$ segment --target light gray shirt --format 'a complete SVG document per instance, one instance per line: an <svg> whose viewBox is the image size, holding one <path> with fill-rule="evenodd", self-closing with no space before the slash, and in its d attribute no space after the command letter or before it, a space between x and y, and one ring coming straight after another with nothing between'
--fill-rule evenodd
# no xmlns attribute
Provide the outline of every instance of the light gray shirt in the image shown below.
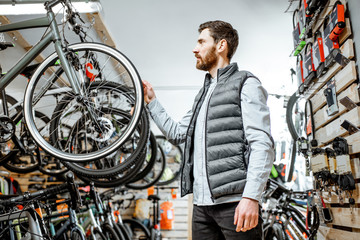
<svg viewBox="0 0 360 240"><path fill-rule="evenodd" d="M245 82L241 94L241 104L245 136L249 144L250 150L250 155L246 183L242 197L245 197L259 201L269 175L274 159L274 145L270 130L270 116L269 109L266 104L267 98L267 92L261 85L260 81L255 78L248 78ZM193 202L197 205L210 205L228 202L241 201L241 196L233 197L235 196L223 197L212 202L206 173L205 162L205 130L206 110L211 94L217 83L215 79L212 79L207 95L201 108L195 125L194 146L194 184L193 191L194 195ZM166 112L157 99L156 99L147 104L153 120L169 141L176 145L185 141L186 133L192 114L193 114L191 109L179 122L175 122Z"/></svg>

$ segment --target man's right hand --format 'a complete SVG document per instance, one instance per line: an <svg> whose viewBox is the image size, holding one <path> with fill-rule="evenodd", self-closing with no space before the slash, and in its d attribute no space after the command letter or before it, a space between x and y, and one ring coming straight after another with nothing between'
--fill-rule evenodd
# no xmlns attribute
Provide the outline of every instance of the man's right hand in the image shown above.
<svg viewBox="0 0 360 240"><path fill-rule="evenodd" d="M153 100L157 97L156 96L151 84L148 82L144 80L142 80L144 92L144 99L147 104L148 104Z"/></svg>

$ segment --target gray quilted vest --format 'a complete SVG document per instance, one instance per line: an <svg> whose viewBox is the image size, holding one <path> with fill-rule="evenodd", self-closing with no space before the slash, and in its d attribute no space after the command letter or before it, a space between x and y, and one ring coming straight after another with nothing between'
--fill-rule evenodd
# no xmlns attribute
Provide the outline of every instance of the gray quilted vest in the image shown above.
<svg viewBox="0 0 360 240"><path fill-rule="evenodd" d="M211 96L207 110L206 131L206 159L207 175L211 194L213 199L229 195L243 193L246 181L246 177L248 160L247 143L245 139L240 101L240 95L243 84L248 77L254 77L250 72L244 71L238 71L238 67L236 63L232 63L226 67L218 70L218 82ZM184 152L184 160L182 168L181 183L181 195L183 196L193 192L193 148L194 146L193 141L195 124L198 114L207 92L210 84L210 73L205 76L205 84L196 97L193 107L193 115L189 125L187 135Z"/></svg>

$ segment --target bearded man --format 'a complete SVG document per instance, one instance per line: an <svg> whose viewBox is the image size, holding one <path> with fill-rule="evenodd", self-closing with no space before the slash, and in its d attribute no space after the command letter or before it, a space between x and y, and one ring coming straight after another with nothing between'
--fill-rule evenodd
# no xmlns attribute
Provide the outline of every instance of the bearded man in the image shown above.
<svg viewBox="0 0 360 240"><path fill-rule="evenodd" d="M181 197L193 192L193 205L192 236L194 240L204 239L208 240L217 239L262 239L262 225L260 199L268 178L274 158L274 144L270 130L270 114L266 103L267 99L267 93L258 78L248 71L239 71L236 63L229 63L238 46L238 35L236 30L227 22L217 20L203 23L199 27L199 36L193 52L196 58L196 68L207 72L205 76L204 84L195 98L192 109L177 123L170 117L157 99L150 82L144 81L144 97L153 120L169 141L176 145L185 142L184 159L181 169Z"/></svg>

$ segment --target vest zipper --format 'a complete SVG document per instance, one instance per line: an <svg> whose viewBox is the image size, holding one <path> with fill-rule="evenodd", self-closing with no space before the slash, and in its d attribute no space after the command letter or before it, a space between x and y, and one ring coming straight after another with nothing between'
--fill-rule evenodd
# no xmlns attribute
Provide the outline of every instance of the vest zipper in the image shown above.
<svg viewBox="0 0 360 240"><path fill-rule="evenodd" d="M198 106L200 101L204 94L205 93L207 92L206 85L205 87L206 83L206 77L204 83L203 88L204 90L201 95L194 109L196 112L196 110ZM180 186L182 189L183 181L183 180L182 176L185 165L185 162L183 162L181 172L180 182ZM190 123L190 125L193 121L195 112L194 112L191 118ZM185 143L184 150L186 150L186 146L187 148L188 143L186 140ZM186 136L188 136L189 129L188 127ZM187 192L184 196L187 194L188 194ZM195 126L194 127L195 129Z"/></svg>
<svg viewBox="0 0 360 240"><path fill-rule="evenodd" d="M205 121L205 167L207 180L210 193L212 202L214 203L215 201L214 199L212 190L210 186L208 171L207 160L207 127L208 111L211 99L212 96L215 90L216 86L215 86L209 97L209 100L206 108ZM219 79L218 76L218 72L217 74L217 83Z"/></svg>

